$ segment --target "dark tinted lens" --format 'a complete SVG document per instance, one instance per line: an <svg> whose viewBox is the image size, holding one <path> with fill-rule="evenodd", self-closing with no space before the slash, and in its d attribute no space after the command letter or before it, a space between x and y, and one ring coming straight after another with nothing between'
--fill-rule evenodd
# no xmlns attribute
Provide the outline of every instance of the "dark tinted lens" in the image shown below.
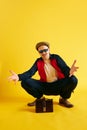
<svg viewBox="0 0 87 130"><path fill-rule="evenodd" d="M39 53L43 53L43 50L40 50Z"/></svg>
<svg viewBox="0 0 87 130"><path fill-rule="evenodd" d="M47 52L49 50L47 49L42 49L44 50L39 50L39 53Z"/></svg>
<svg viewBox="0 0 87 130"><path fill-rule="evenodd" d="M44 52L47 52L48 50L49 49L44 49Z"/></svg>

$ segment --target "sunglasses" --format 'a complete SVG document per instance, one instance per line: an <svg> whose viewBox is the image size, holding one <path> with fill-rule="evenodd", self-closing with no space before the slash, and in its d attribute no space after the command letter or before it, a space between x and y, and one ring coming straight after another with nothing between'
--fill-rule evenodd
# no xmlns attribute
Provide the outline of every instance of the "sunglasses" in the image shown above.
<svg viewBox="0 0 87 130"><path fill-rule="evenodd" d="M47 52L49 50L47 49L42 49L44 50L39 50L39 53Z"/></svg>

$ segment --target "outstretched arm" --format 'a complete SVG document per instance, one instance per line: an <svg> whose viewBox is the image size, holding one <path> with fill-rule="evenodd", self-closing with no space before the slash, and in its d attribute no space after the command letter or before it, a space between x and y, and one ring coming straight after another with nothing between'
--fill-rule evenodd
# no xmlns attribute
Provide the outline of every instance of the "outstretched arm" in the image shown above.
<svg viewBox="0 0 87 130"><path fill-rule="evenodd" d="M10 81L14 81L16 83L19 79L18 75L13 71L11 70L9 71L11 74L12 75L8 77L9 82Z"/></svg>
<svg viewBox="0 0 87 130"><path fill-rule="evenodd" d="M72 65L70 71L70 73L69 77L70 77L75 73L73 72L77 71L78 68L80 68L75 66L76 62L76 61L75 59Z"/></svg>

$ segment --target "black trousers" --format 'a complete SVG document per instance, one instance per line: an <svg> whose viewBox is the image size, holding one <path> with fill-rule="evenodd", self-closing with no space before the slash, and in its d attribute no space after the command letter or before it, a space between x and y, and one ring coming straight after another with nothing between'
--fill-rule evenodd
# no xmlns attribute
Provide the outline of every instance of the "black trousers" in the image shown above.
<svg viewBox="0 0 87 130"><path fill-rule="evenodd" d="M78 80L75 76L71 76L71 77L64 78L60 80L58 80L54 82L49 83L45 82L42 82L39 80L34 79L30 78L23 81L21 81L21 85L28 93L34 97L39 99L40 98L44 95L59 95L64 98L66 98L64 99L70 98L71 94L76 87L78 82Z"/></svg>

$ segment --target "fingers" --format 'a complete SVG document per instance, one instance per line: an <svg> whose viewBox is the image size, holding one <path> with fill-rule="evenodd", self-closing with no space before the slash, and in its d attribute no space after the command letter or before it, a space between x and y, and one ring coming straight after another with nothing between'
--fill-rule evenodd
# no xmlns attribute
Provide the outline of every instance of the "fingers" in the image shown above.
<svg viewBox="0 0 87 130"><path fill-rule="evenodd" d="M11 76L8 77L8 81L11 82L12 81L16 84L19 79L18 75L13 71L11 70L8 71L11 73Z"/></svg>
<svg viewBox="0 0 87 130"><path fill-rule="evenodd" d="M78 68L80 68L75 66L76 62L76 61L75 59L72 65L70 71L70 73L69 77L70 77L75 73L73 72L77 71Z"/></svg>
<svg viewBox="0 0 87 130"><path fill-rule="evenodd" d="M11 75L9 78L8 76L8 81L14 81L14 80Z"/></svg>
<svg viewBox="0 0 87 130"><path fill-rule="evenodd" d="M8 71L13 75L17 74L13 71L11 70L10 70Z"/></svg>
<svg viewBox="0 0 87 130"><path fill-rule="evenodd" d="M9 78L8 76L8 80L9 82L14 81L15 85L17 81L17 79L13 79L11 75Z"/></svg>
<svg viewBox="0 0 87 130"><path fill-rule="evenodd" d="M74 65L75 67L76 61L75 59L72 65L73 67Z"/></svg>
<svg viewBox="0 0 87 130"><path fill-rule="evenodd" d="M76 72L77 70L78 68L79 70L79 67L75 67Z"/></svg>
<svg viewBox="0 0 87 130"><path fill-rule="evenodd" d="M8 77L8 81L12 81L12 78L10 77Z"/></svg>

